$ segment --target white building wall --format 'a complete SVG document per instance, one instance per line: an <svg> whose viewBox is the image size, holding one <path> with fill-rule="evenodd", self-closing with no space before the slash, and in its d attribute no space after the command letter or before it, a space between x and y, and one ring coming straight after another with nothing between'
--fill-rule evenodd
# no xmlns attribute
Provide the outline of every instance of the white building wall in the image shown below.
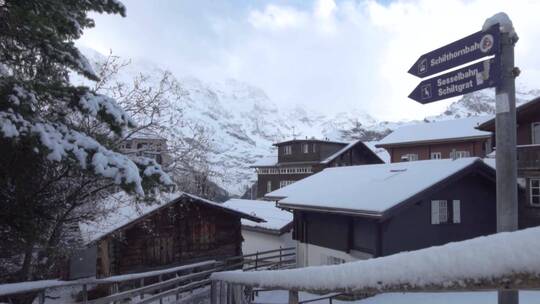
<svg viewBox="0 0 540 304"><path fill-rule="evenodd" d="M305 243L297 242L297 266L299 267L316 266L334 264L341 262L348 262L371 258L374 257L370 254L354 250L352 250L348 253L332 249Z"/></svg>
<svg viewBox="0 0 540 304"><path fill-rule="evenodd" d="M286 233L280 236L271 234L242 229L242 234L244 241L242 247L243 254L248 254L258 252L266 251L275 249L291 247L295 247L296 242L292 240L292 232Z"/></svg>

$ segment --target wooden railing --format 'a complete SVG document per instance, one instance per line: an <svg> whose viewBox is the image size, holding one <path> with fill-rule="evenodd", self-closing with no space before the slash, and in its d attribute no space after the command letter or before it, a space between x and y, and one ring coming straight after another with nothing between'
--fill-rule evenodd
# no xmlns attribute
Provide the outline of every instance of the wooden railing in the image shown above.
<svg viewBox="0 0 540 304"><path fill-rule="evenodd" d="M290 268L296 266L295 248L291 247L226 258L218 261L213 260L161 270L121 275L100 279L84 279L73 281L52 280L16 283L0 285L0 298L25 294L33 293L38 295L38 303L45 304L47 291L54 288L65 287L80 288L81 300L73 303L100 304L115 303L139 297L138 304L150 303L162 303L165 298L174 297L177 302L183 293L192 292L210 285L209 277L212 273L220 271L239 269L246 271L269 269L279 269ZM90 288L104 287L109 290L109 295L94 299L89 299ZM207 294L210 296L210 289Z"/></svg>
<svg viewBox="0 0 540 304"><path fill-rule="evenodd" d="M522 145L517 147L518 163L518 170L540 170L540 145Z"/></svg>

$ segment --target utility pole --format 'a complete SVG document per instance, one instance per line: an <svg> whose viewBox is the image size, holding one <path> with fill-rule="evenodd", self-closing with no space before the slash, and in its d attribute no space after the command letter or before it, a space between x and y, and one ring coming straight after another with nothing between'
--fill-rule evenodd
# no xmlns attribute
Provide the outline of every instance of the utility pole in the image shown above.
<svg viewBox="0 0 540 304"><path fill-rule="evenodd" d="M500 83L496 88L496 178L497 232L514 231L518 229L518 206L517 183L517 162L516 139L516 113L515 90L515 77L519 75L518 69L514 67L514 46L517 41L517 37L514 33L502 32L500 41L501 41L500 59L501 69L501 79ZM504 290L502 289L498 291L498 304L519 304L519 295L517 290Z"/></svg>

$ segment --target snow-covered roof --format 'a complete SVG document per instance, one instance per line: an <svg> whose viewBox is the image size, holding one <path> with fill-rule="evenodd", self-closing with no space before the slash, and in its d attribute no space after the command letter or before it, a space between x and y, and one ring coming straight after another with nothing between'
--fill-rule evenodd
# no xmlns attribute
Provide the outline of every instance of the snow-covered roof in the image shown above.
<svg viewBox="0 0 540 304"><path fill-rule="evenodd" d="M99 203L102 208L107 211L104 216L100 217L94 221L83 222L79 223L82 239L87 244L95 241L110 233L124 227L129 224L150 214L154 211L177 201L183 197L191 198L195 202L211 205L237 214L243 218L247 218L254 221L263 221L262 219L244 212L236 210L215 202L190 194L184 192L166 193L159 194L156 198L156 202L152 204L136 203L133 198L124 192L119 192L111 195Z"/></svg>
<svg viewBox="0 0 540 304"><path fill-rule="evenodd" d="M266 156L268 157L263 157L254 162L250 167L269 167L276 166L278 162L278 157L276 156Z"/></svg>
<svg viewBox="0 0 540 304"><path fill-rule="evenodd" d="M417 124L402 127L394 131L380 141L376 146L381 146L398 144L422 142L449 140L453 140L466 138L491 137L491 132L482 131L475 128L492 117L483 116L479 117L472 117L459 119Z"/></svg>
<svg viewBox="0 0 540 304"><path fill-rule="evenodd" d="M391 290L421 289L426 287L440 286L441 289L466 288L467 282L492 282L496 280L502 281L509 276L520 274L529 274L531 278L540 276L540 260L537 255L540 250L540 226L513 232L506 232L409 252L405 252L383 257L329 266L308 267L289 270L257 271L248 272L236 271L213 273L211 279L246 285L272 289L280 288L293 290L334 291Z"/></svg>
<svg viewBox="0 0 540 304"><path fill-rule="evenodd" d="M271 230L281 231L283 229L293 221L293 215L289 212L276 207L275 202L258 200L235 199L231 199L223 203L223 205L235 210L255 216L265 220L266 222L259 223L246 219L242 219L242 226L261 228Z"/></svg>
<svg viewBox="0 0 540 304"><path fill-rule="evenodd" d="M476 163L482 163L480 158L461 158L455 160L449 159L420 161L328 168L318 173L296 182L290 185L268 193L266 197L279 199L278 206L303 209L320 209L325 210L378 215L398 204L431 187L458 172Z"/></svg>
<svg viewBox="0 0 540 304"><path fill-rule="evenodd" d="M361 140L357 140L348 144L344 147L340 149L335 153L329 156L325 159L321 161L321 164L327 164L332 161L338 157L342 154L346 152L353 147L357 145L364 145ZM366 145L366 146L374 155L378 157L377 153L376 153L372 150Z"/></svg>

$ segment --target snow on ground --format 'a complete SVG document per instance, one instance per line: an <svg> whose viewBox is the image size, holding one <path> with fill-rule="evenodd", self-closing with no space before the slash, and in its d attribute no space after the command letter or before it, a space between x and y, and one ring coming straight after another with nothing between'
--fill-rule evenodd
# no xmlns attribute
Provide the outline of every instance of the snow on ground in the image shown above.
<svg viewBox="0 0 540 304"><path fill-rule="evenodd" d="M264 219L266 222L259 223L246 219L242 219L242 225L252 227L256 227L274 230L280 230L285 226L291 223L293 219L293 213L277 208L275 202L270 201L235 199L231 199L223 203L224 206Z"/></svg>
<svg viewBox="0 0 540 304"><path fill-rule="evenodd" d="M444 139L453 139L475 137L489 137L492 133L475 129L477 126L492 118L491 116L481 116L479 117L474 117L450 120L427 123L421 123L402 127L397 129L381 140L378 144L381 145L387 145L401 143L415 142L430 141Z"/></svg>
<svg viewBox="0 0 540 304"><path fill-rule="evenodd" d="M452 175L482 160L478 158L463 158L455 160L450 159L436 160L429 160L383 164L328 168L316 174L269 193L265 196L283 198L278 205L297 206L328 207L350 211L380 213L396 205Z"/></svg>
<svg viewBox="0 0 540 304"><path fill-rule="evenodd" d="M362 300L352 301L344 301L333 299L332 303L345 304L492 304L497 303L497 292L453 292L451 293L392 293L380 294L373 297ZM255 303L279 304L287 303L288 295L288 291L269 291L267 292L260 292L258 297L255 298ZM519 295L521 304L536 304L540 302L540 292L536 291L521 291ZM321 296L302 292L299 295L300 301L325 297ZM328 304L328 299L310 302L316 304Z"/></svg>
<svg viewBox="0 0 540 304"><path fill-rule="evenodd" d="M496 234L464 241L383 257L353 262L337 265L310 267L288 270L263 271L253 272L230 271L212 274L212 279L265 288L277 288L307 290L360 290L369 288L381 289L406 285L416 288L420 288L431 285L442 285L449 287L468 279L488 280L514 274L528 274L540 276L540 260L537 255L540 250L540 226L523 230Z"/></svg>

